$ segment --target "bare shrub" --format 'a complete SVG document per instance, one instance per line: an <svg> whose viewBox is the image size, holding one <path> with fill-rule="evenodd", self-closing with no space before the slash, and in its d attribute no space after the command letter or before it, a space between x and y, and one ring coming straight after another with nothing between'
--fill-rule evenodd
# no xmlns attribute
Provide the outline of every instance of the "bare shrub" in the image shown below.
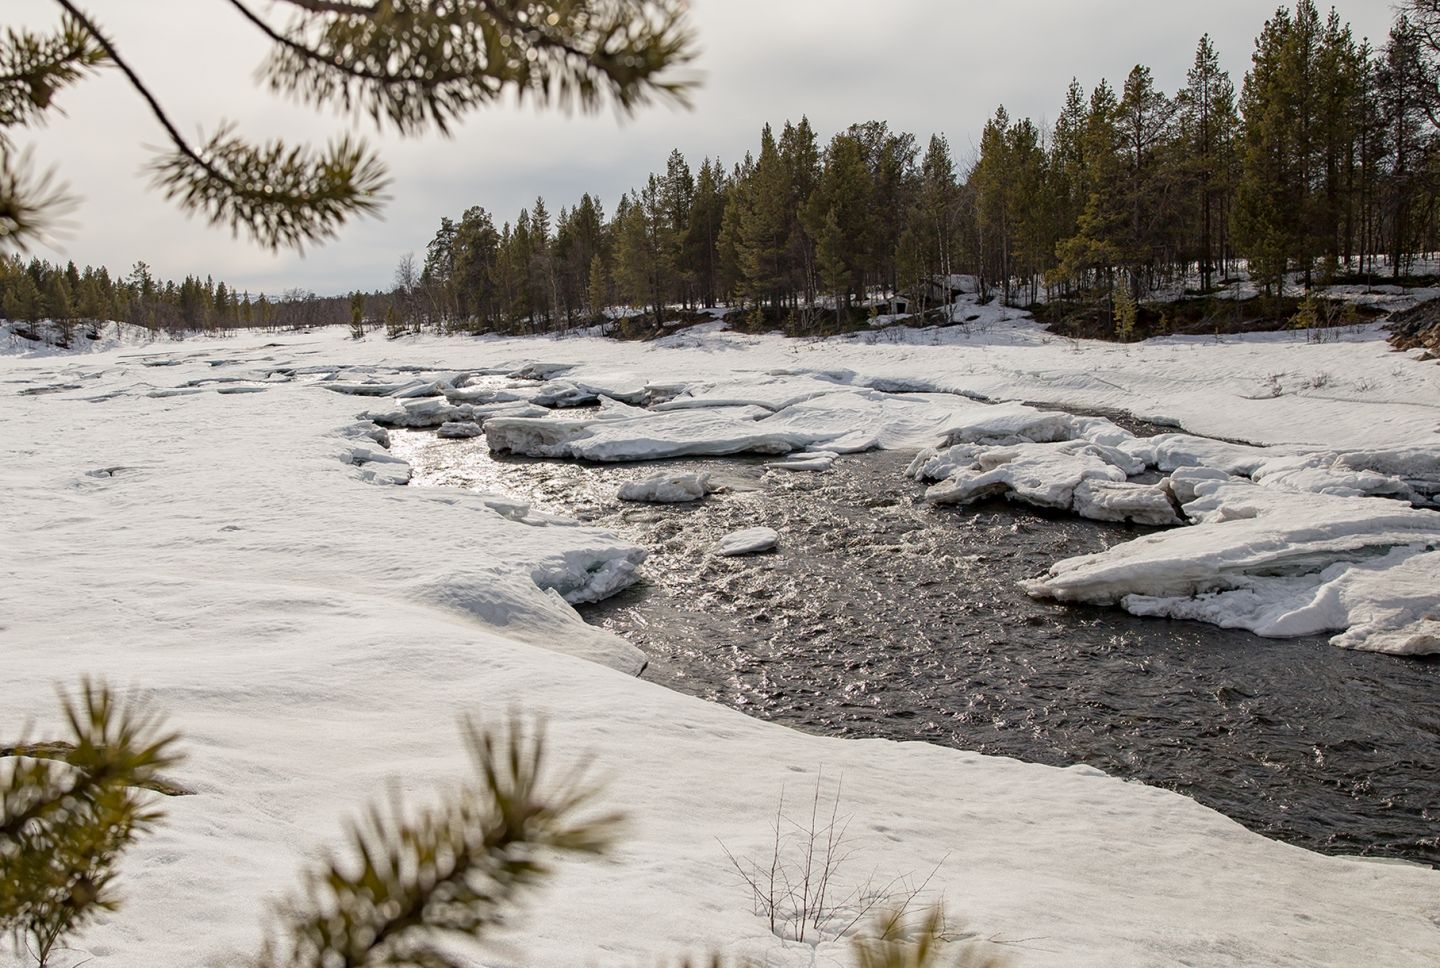
<svg viewBox="0 0 1440 968"><path fill-rule="evenodd" d="M740 858L721 842L726 858L749 890L756 914L767 919L771 932L781 939L813 943L836 940L851 935L860 923L880 910L888 911L894 932L909 928L915 906L944 862L944 858L921 880L911 874L881 875L876 867L856 878L850 875L859 847L850 831L852 815L841 815L841 783L837 781L833 793L826 793L822 774L799 818L787 813L783 787L771 822L772 844L766 855Z"/></svg>

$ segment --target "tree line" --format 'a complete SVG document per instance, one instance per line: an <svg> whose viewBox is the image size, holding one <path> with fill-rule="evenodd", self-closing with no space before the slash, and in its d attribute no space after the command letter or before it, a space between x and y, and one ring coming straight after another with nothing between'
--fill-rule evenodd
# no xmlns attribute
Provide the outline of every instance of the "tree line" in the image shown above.
<svg viewBox="0 0 1440 968"><path fill-rule="evenodd" d="M754 319L808 333L841 325L893 294L905 294L912 311L948 304L961 283L1013 305L1060 299L1137 301L1160 290L1212 293L1245 269L1263 292L1276 292L1292 272L1307 286L1354 276L1404 275L1437 243L1440 0L1409 0L1382 46L1359 40L1333 10L1325 17L1311 0L1275 11L1255 43L1251 66L1237 91L1209 37L1201 37L1183 87L1172 95L1158 88L1149 68L1137 64L1117 90L1103 79L1089 90L1072 80L1053 126L997 110L980 136L976 157L962 168L940 134L924 142L879 120L853 125L821 144L807 118L762 130L759 145L731 167L707 156L696 169L679 150L607 214L592 193L554 214L542 197L503 225L479 205L441 223L418 268L411 262L397 273L391 323L473 331L548 332L588 324L607 314L657 323L679 310L737 303Z"/></svg>
<svg viewBox="0 0 1440 968"><path fill-rule="evenodd" d="M352 320L354 303L384 307L394 298L389 294L337 296L322 296L297 288L278 295L240 293L223 281L189 275L179 282L158 278L144 261L136 262L128 274L114 278L106 267L77 267L73 260L62 265L35 258L26 261L17 257L0 255L0 316L23 326L39 339L38 323L48 320L54 330L49 336L66 346L79 334L98 339L106 321L118 321L167 332L220 331L246 328L287 329L346 324Z"/></svg>

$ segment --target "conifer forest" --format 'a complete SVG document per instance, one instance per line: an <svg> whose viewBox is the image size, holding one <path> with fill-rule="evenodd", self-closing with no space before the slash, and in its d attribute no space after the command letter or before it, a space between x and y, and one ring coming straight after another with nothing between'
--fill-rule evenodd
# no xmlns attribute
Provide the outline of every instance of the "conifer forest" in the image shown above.
<svg viewBox="0 0 1440 968"><path fill-rule="evenodd" d="M1256 40L1249 69L1238 82L1227 74L1208 35L1199 39L1183 88L1159 90L1148 67L1136 65L1120 80L1074 81L1057 97L1054 123L1015 117L999 105L967 157L942 137L893 130L885 120L863 121L826 137L803 117L762 128L758 143L740 159L688 158L678 151L608 208L595 193L557 203L540 198L512 215L471 206L442 221L428 243L370 291L323 298L303 289L251 296L209 279L157 280L142 260L117 279L108 270L9 257L0 266L2 311L10 320L118 320L170 330L347 324L357 317L397 333L419 328L464 332L538 333L568 330L611 316L626 318L628 333L660 321L669 307L740 306L749 320L802 335L847 330L900 296L918 314L950 304L963 275L984 296L1015 306L1112 306L1117 289L1139 303L1159 294L1202 296L1221 292L1241 268L1267 293L1280 293L1287 272L1302 272L1304 284L1406 277L1424 255L1440 249L1440 142L1436 133L1440 13L1424 2L1407 7L1380 44L1358 39L1336 13L1302 0L1277 10Z"/></svg>

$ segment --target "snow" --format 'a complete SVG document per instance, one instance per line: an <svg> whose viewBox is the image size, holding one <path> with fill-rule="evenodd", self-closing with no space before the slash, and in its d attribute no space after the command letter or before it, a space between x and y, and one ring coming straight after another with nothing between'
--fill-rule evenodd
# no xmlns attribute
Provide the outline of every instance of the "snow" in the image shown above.
<svg viewBox="0 0 1440 968"><path fill-rule="evenodd" d="M498 719L511 707L547 717L557 768L593 759L608 781L606 803L629 814L626 842L613 860L567 862L532 911L480 965L638 964L709 950L785 968L849 963L843 944L782 945L755 915L715 840L741 855L764 853L777 796L840 775L862 865L888 875L929 870L948 854L932 885L951 915L1021 966L1386 964L1429 968L1440 951L1440 872L1315 854L1268 840L1183 797L1079 767L1059 769L920 744L805 735L633 678L644 657L627 643L582 621L571 604L613 593L642 574L646 550L605 531L538 514L509 496L396 485L405 474L353 394L327 392L327 382L434 383L457 371L626 389L666 387L735 404L651 413L602 401L600 413L537 417L525 401L452 395L391 401L375 412L455 419L440 407L505 405L532 416L468 415L501 440L548 439L566 457L716 453L722 444L804 454L850 446L949 447L988 413L979 398L1158 414L1185 430L1272 445L1265 458L1334 452L1334 469L1395 477L1421 494L1440 416L1440 368L1388 351L1377 335L1340 344L1237 340L1108 345L1059 343L1020 321L986 335L956 327L809 342L708 332L648 343L437 338L350 341L342 331L115 346L77 355L0 356L0 632L6 657L0 736L58 732L53 689L90 674L141 687L185 734L190 757L175 777L197 794L167 802L168 820L122 864L124 908L83 934L73 957L100 968L235 968L254 950L268 906L388 782L415 799L466 769L454 722L462 712ZM1303 493L1230 475L1248 453L1172 469L1167 485L1195 524L1142 536L1042 580L1056 598L1116 601L1169 614L1233 595L1214 609L1272 634L1333 627L1340 645L1426 652L1436 640L1440 514L1386 498ZM1050 447L1059 458L1144 460L1110 429L1077 416L1055 440L964 441L977 449ZM1132 501L1107 472L1076 483L1095 507ZM214 376L213 362L259 393L221 394L186 384ZM1054 422L1012 410L1008 433ZM1345 373L1345 386L1304 387L1311 373ZM1276 372L1286 373L1280 397L1254 394Z"/></svg>
<svg viewBox="0 0 1440 968"><path fill-rule="evenodd" d="M1107 460L1099 450L1085 443L1067 442L1060 444L1021 444L1013 446L971 449L971 466L956 468L944 481L929 488L925 495L927 501L937 504L966 504L989 497L1001 496L1042 507L1071 509L1075 488L1083 481L1095 478L1117 481L1126 480L1125 472ZM953 460L958 454L953 447L947 454Z"/></svg>
<svg viewBox="0 0 1440 968"><path fill-rule="evenodd" d="M1063 560L1052 566L1047 576L1026 584L1031 595L1063 601L1121 605L1133 614L1193 619L1280 637L1339 631L1331 642L1344 647L1415 654L1440 650L1433 626L1440 612L1440 554L1440 513L1389 500L1294 492L1270 488L1239 478L1191 479L1183 511L1197 525L1148 535L1095 554Z"/></svg>
<svg viewBox="0 0 1440 968"><path fill-rule="evenodd" d="M530 402L545 407L580 407L598 403L602 397L630 404L639 404L645 401L648 391L644 381L631 374L607 374L582 381L563 379L548 380L528 397ZM523 372L548 372L548 369L532 368Z"/></svg>
<svg viewBox="0 0 1440 968"><path fill-rule="evenodd" d="M1171 502L1171 497L1164 483L1153 485L1100 478L1089 478L1076 485L1073 494L1073 508L1079 516L1095 520L1132 523L1153 526L1175 526L1182 523Z"/></svg>
<svg viewBox="0 0 1440 968"><path fill-rule="evenodd" d="M1092 519L1162 526L1181 524L1171 503L1170 492L1162 485L1129 482L1127 478L1144 470L1146 465L1120 448L1060 437L1058 442L1040 443L1029 442L998 446L955 444L942 451L924 450L913 460L907 472L918 479L940 481L926 490L925 499L934 504L966 504L997 497L1044 508L1067 510ZM1011 440L1022 439L1012 431L1011 421L1002 418L997 424L1007 428L997 433L985 431L978 436ZM1055 440L1054 425L1033 423L1028 428L1049 440ZM1112 440L1112 433L1106 429L1097 436ZM1117 427L1114 433L1130 436Z"/></svg>
<svg viewBox="0 0 1440 968"><path fill-rule="evenodd" d="M991 406L975 406L945 428L944 435L946 444L971 443L1004 444L1027 443L1044 443L1082 439L1112 444L1132 437L1105 418L1079 417L1063 412L1041 410L1021 404L1008 403Z"/></svg>
<svg viewBox="0 0 1440 968"><path fill-rule="evenodd" d="M1261 465L1276 456L1275 449L1204 438L1182 433L1171 433L1121 444L1122 448L1162 471L1172 471L1184 467L1206 467L1234 475L1250 475Z"/></svg>
<svg viewBox="0 0 1440 968"><path fill-rule="evenodd" d="M685 503L701 500L714 489L710 482L710 474L669 473L657 475L624 484L618 489L617 498L624 501L664 503Z"/></svg>
<svg viewBox="0 0 1440 968"><path fill-rule="evenodd" d="M739 530L725 535L716 546L716 554L725 557L746 555L771 550L777 546L780 538L779 533L774 529L766 527L756 527Z"/></svg>

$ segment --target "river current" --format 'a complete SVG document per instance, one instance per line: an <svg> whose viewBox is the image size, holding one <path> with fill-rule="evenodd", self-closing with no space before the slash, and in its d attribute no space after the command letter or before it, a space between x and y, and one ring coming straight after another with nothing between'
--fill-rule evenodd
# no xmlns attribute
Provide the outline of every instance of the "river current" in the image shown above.
<svg viewBox="0 0 1440 968"><path fill-rule="evenodd" d="M834 735L919 740L1054 765L1081 763L1185 794L1268 836L1322 852L1367 854L1440 864L1440 661L1341 651L1319 637L1274 641L1198 623L1138 618L1113 609L1033 601L1016 585L1062 558L1100 550L1149 529L1079 520L997 501L959 509L925 505L922 486L902 475L910 454L880 452L843 457L828 474L766 472L763 461L741 458L599 465L491 457L483 439L445 441L428 432L398 432L393 451L415 466L414 486L451 485L500 492L531 501L534 507L613 530L651 550L642 581L607 601L580 608L587 620L625 637L649 655L645 678L800 729ZM665 470L708 472L724 490L695 505L626 504L614 498L619 484ZM720 558L711 552L722 534L760 524L781 532L777 551L752 557Z"/></svg>

